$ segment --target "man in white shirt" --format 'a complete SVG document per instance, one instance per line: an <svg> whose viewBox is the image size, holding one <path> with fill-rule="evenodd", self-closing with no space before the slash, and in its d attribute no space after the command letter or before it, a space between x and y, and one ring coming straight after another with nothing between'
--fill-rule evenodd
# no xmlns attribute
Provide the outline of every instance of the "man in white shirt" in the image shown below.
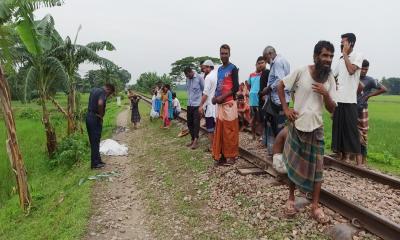
<svg viewBox="0 0 400 240"><path fill-rule="evenodd" d="M215 105L212 104L211 99L215 95L215 91L217 86L217 74L214 70L214 63L210 60L206 60L203 64L203 69L205 76L205 84L202 99L200 104L199 111L200 115L205 117L206 121L206 128L208 133L208 137L210 142L210 146L207 151L211 152L213 143L214 132L215 128Z"/></svg>
<svg viewBox="0 0 400 240"><path fill-rule="evenodd" d="M335 109L336 84L331 69L331 65L334 52L334 47L329 41L319 41L314 48L314 65L306 66L296 70L278 83L277 92L284 112L289 121L287 137L284 147L282 158L286 166L288 177L290 181L289 188L289 199L285 211L286 215L291 216L296 214L294 191L296 187L306 192L312 192L313 196L312 199L311 216L320 223L324 223L329 220L318 205L323 175L324 141L323 118L324 105L328 111L332 113ZM293 91L294 101L294 108L290 109L285 99L285 90Z"/></svg>
<svg viewBox="0 0 400 240"><path fill-rule="evenodd" d="M356 40L356 36L352 33L346 33L341 36L341 43L342 55L334 72L334 75L337 81L337 102L338 104L333 115L332 138L332 148L333 152L340 153L343 160L349 160L350 154L360 154L361 145L360 144L359 132L357 126L358 119L357 108L357 90L359 85L361 69L363 59L362 55L355 52L353 50Z"/></svg>

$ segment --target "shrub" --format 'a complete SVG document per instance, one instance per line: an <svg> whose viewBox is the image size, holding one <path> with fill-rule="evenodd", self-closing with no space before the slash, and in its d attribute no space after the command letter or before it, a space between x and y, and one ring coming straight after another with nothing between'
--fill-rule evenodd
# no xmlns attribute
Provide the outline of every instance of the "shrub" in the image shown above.
<svg viewBox="0 0 400 240"><path fill-rule="evenodd" d="M51 162L52 167L61 166L65 166L70 167L84 159L88 159L89 153L89 145L85 135L75 133L62 139L58 146L56 153L50 162Z"/></svg>
<svg viewBox="0 0 400 240"><path fill-rule="evenodd" d="M18 115L18 118L22 119L26 119L39 120L41 119L41 112L39 111L34 110L29 108L25 108L21 110Z"/></svg>

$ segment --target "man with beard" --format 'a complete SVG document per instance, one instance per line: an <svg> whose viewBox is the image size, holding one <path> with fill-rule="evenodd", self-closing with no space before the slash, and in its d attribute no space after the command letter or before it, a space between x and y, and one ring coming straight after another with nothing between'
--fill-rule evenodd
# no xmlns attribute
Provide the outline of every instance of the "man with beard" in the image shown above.
<svg viewBox="0 0 400 240"><path fill-rule="evenodd" d="M368 100L372 97L379 95L386 92L386 88L375 79L371 77L366 75L369 69L369 62L365 59L362 63L360 82L362 84L363 88L362 92L357 96L358 121L358 127L360 135L361 154L357 155L357 160L356 158L357 165L361 166L365 166L367 158L367 137L369 125L368 124Z"/></svg>
<svg viewBox="0 0 400 240"><path fill-rule="evenodd" d="M281 103L277 93L277 88L278 82L289 74L290 70L290 66L286 59L276 53L276 50L271 46L267 46L264 51L265 55L266 55L271 67L269 73L266 93L269 95L266 101L265 107L266 113L266 120L267 124L266 129L266 144L268 148L268 153L272 155L272 147L274 143L276 137L283 128L285 124L286 118L282 109ZM285 101L287 104L290 100L289 92L285 90Z"/></svg>
<svg viewBox="0 0 400 240"><path fill-rule="evenodd" d="M333 114L332 137L332 150L336 153L341 153L342 160L349 160L350 154L360 155L360 143L359 134L357 126L358 119L357 112L357 90L359 85L361 69L363 57L355 52L353 50L356 40L356 36L352 33L346 33L341 36L341 43L342 55L334 72L334 75L337 81L337 102L338 104Z"/></svg>
<svg viewBox="0 0 400 240"><path fill-rule="evenodd" d="M220 58L223 64L218 68L217 79L217 86L215 95L212 99L212 104L217 104L216 109L216 127L214 135L212 154L216 165L226 164L227 165L233 165L239 154L239 129L237 104L235 100L235 96L239 88L238 68L229 61L230 55L230 48L226 43L220 47Z"/></svg>
<svg viewBox="0 0 400 240"><path fill-rule="evenodd" d="M282 158L286 166L288 177L290 181L289 186L289 198L285 210L286 215L291 216L296 214L294 191L296 187L306 192L312 192L313 196L312 200L311 215L314 219L320 223L325 223L329 220L318 205L319 198L323 176L324 139L323 120L323 116L324 106L331 114L335 109L336 82L331 71L331 65L334 54L334 47L329 41L319 41L314 48L314 65L302 67L280 81L277 88L279 97L281 101L283 110L289 121L287 137L284 147ZM285 89L294 92L294 109L289 108L285 100Z"/></svg>

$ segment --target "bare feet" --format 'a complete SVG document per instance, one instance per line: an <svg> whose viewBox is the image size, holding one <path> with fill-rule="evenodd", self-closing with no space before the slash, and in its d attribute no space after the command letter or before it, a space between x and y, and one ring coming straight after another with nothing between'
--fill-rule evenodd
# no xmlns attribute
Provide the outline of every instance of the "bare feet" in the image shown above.
<svg viewBox="0 0 400 240"><path fill-rule="evenodd" d="M329 217L325 215L321 208L317 207L313 207L311 210L311 214L312 218L314 218L318 223L323 224L324 224L330 221Z"/></svg>
<svg viewBox="0 0 400 240"><path fill-rule="evenodd" d="M235 164L235 159L233 158L227 158L226 161L227 162L223 165L227 166L230 166Z"/></svg>
<svg viewBox="0 0 400 240"><path fill-rule="evenodd" d="M291 217L295 216L298 212L298 211L295 207L295 202L292 200L288 200L286 203L286 204L285 208L284 213L286 217Z"/></svg>
<svg viewBox="0 0 400 240"><path fill-rule="evenodd" d="M198 148L198 141L199 140L195 139L192 144L191 146L191 150L192 148L193 150Z"/></svg>

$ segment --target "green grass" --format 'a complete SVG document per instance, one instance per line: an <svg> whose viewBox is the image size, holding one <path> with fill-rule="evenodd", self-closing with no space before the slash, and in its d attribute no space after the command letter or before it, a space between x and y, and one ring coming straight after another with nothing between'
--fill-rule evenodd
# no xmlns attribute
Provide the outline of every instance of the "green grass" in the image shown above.
<svg viewBox="0 0 400 240"><path fill-rule="evenodd" d="M51 170L48 163L45 146L45 133L40 120L41 107L37 103L33 102L25 105L18 102L13 102L13 108L15 112L18 138L28 174L28 178L32 199L32 205L29 216L25 216L19 206L18 197L13 189L15 185L14 177L10 170L10 166L4 144L0 151L0 197L0 239L76 239L81 237L85 230L90 211L90 200L91 182L78 186L79 180L93 174L89 167L89 159L85 159L72 168L68 169L63 167ZM109 137L115 124L115 117L122 108L116 105L113 98L107 106L107 113L104 120L103 137ZM49 104L53 122L56 128L58 141L66 134L66 120ZM38 113L39 119L23 119L19 116L26 111ZM4 143L6 138L4 124L0 124L0 142ZM57 98L62 106L66 105L65 95L58 94ZM86 108L88 96L83 94L81 107Z"/></svg>
<svg viewBox="0 0 400 240"><path fill-rule="evenodd" d="M371 167L400 176L400 147L397 145L400 141L400 130L399 126L400 122L400 96L386 95L371 98L369 102L369 123L370 127L368 136L369 140L368 149L368 163ZM324 119L326 151L331 153L331 136L332 122L329 114L325 111ZM177 91L177 96L181 103L182 107L186 107L187 95L186 91L179 90L181 91Z"/></svg>

